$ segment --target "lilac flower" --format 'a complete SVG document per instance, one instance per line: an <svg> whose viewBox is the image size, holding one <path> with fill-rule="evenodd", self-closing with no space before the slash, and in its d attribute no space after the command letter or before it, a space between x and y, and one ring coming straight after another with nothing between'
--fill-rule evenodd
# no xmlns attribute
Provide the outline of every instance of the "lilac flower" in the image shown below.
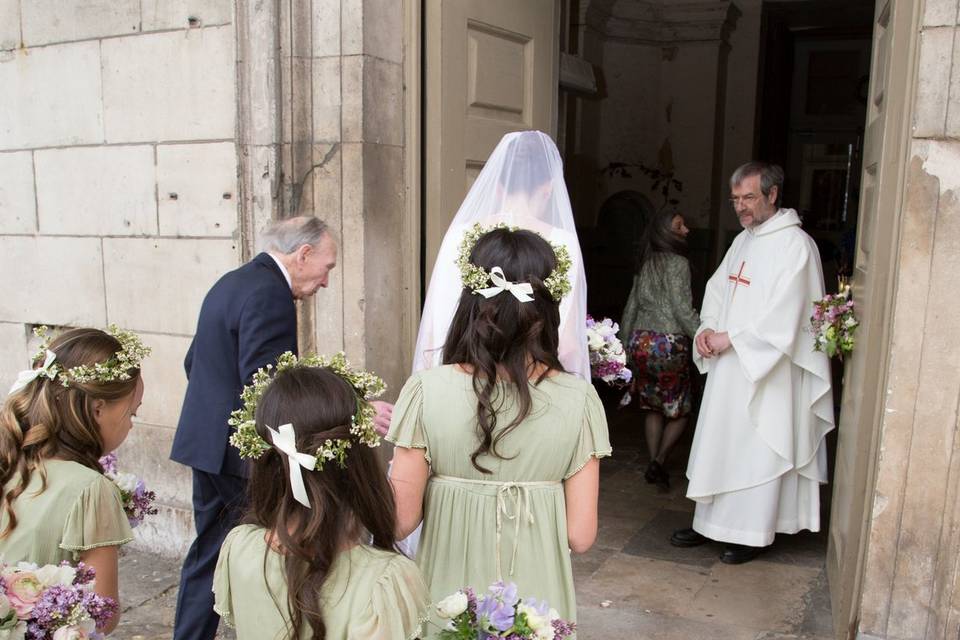
<svg viewBox="0 0 960 640"><path fill-rule="evenodd" d="M105 474L114 474L118 472L117 463L117 457L115 453L111 452L102 457L99 461Z"/></svg>
<svg viewBox="0 0 960 640"><path fill-rule="evenodd" d="M572 635L576 629L576 623L565 621L558 618L553 620L552 620L555 636L555 640L562 640Z"/></svg>

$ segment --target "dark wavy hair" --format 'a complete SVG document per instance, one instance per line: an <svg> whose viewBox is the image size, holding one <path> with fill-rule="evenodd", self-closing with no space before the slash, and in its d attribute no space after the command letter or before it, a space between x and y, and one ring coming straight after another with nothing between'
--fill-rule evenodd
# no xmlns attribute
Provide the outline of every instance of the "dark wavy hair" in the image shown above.
<svg viewBox="0 0 960 640"><path fill-rule="evenodd" d="M640 238L640 246L637 257L636 271L639 275L647 264L659 274L660 267L658 258L664 254L675 254L686 257L687 253L687 244L685 239L673 231L672 226L673 219L680 214L671 210L661 210L654 214L650 219Z"/></svg>
<svg viewBox="0 0 960 640"><path fill-rule="evenodd" d="M319 594L339 551L345 543L370 537L375 548L395 551L395 510L393 494L377 451L353 440L344 469L329 461L322 471L302 471L307 494L312 508L305 507L294 498L291 487L288 457L271 447L253 463L248 491L250 502L243 522L265 528L283 550L284 574L288 589L287 606L290 624L289 637L298 638L305 624L309 624L313 640L327 638ZM351 385L328 368L296 367L278 373L263 394L256 411L256 431L266 442L273 442L266 425L276 428L287 423L294 425L297 451L314 452L328 439L353 439L349 431L351 419L358 407L358 396Z"/></svg>
<svg viewBox="0 0 960 640"><path fill-rule="evenodd" d="M5 487L16 475L17 481L8 489L4 489L0 501L9 520L0 537L6 537L18 525L12 504L27 487L34 471L41 474L41 492L47 487L43 461L52 458L72 461L102 473L99 459L106 453L99 425L95 418L94 403L97 399L112 402L124 399L135 391L140 375L139 369L129 369L130 379L107 382L95 380L83 383L72 381L66 388L59 381L40 376L23 388L7 397L0 412L0 487ZM54 339L48 347L56 356L56 363L66 370L83 364L91 366L108 360L123 348L116 338L98 329L77 328L65 331ZM42 364L42 355L34 365Z"/></svg>
<svg viewBox="0 0 960 640"><path fill-rule="evenodd" d="M542 369L534 384L538 384L552 371L564 371L558 357L559 329L559 303L553 299L543 283L556 266L556 257L550 244L534 232L523 230L496 229L482 236L471 251L470 262L488 271L497 266L503 270L505 278L512 282L529 282L533 289L533 302L521 302L507 291L488 299L464 288L443 349L443 364L463 364L471 371L473 388L477 397L477 433L479 444L471 455L472 466L484 473L491 473L477 461L484 453L503 459L497 450L498 443L530 414L532 402L528 382L534 373ZM519 410L515 418L498 433L498 413L506 400L505 394L496 394L498 379L513 384L519 401Z"/></svg>

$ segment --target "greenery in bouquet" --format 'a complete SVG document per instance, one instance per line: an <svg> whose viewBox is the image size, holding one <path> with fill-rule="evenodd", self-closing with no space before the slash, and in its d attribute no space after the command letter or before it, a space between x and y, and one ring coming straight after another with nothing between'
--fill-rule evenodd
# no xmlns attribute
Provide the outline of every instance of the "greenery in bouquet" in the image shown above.
<svg viewBox="0 0 960 640"><path fill-rule="evenodd" d="M521 601L515 584L500 581L490 586L486 594L478 598L472 588L464 588L437 603L437 616L450 621L437 637L438 640L564 640L575 632L575 624L561 619L558 613L545 602L538 602L530 597Z"/></svg>
<svg viewBox="0 0 960 640"><path fill-rule="evenodd" d="M131 527L138 527L148 515L156 515L158 511L154 504L156 493L147 489L143 480L133 474L119 471L116 454L112 452L100 459L100 464L104 471L104 475L116 485L120 492L124 509Z"/></svg>
<svg viewBox="0 0 960 640"><path fill-rule="evenodd" d="M622 387L628 384L632 378L632 372L627 366L626 354L622 344L617 335L619 331L619 325L608 318L597 321L588 314L586 321L588 346L592 377L599 379L612 386Z"/></svg>
<svg viewBox="0 0 960 640"><path fill-rule="evenodd" d="M67 562L56 565L37 566L36 564L22 562L16 565L0 563L0 640L92 640L104 637L98 631L116 614L117 604L112 599L98 595L93 589L95 578L94 569L80 562L75 568Z"/></svg>
<svg viewBox="0 0 960 640"><path fill-rule="evenodd" d="M811 318L811 324L814 337L814 350L824 352L830 357L838 356L842 358L852 352L855 345L855 332L859 324L854 311L854 303L850 296L850 286L842 282L838 294L826 294L823 299L813 302L814 309Z"/></svg>

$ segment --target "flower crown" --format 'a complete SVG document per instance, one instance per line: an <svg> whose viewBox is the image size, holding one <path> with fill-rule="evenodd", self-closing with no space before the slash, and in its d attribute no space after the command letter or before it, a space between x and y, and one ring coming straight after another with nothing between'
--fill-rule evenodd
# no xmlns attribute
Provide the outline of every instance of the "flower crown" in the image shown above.
<svg viewBox="0 0 960 640"><path fill-rule="evenodd" d="M69 387L71 382L79 384L94 382L107 383L131 379L130 370L140 368L141 363L151 352L151 348L144 345L136 334L119 329L116 325L110 324L106 332L120 343L121 349L104 362L99 362L93 365L82 365L66 368L55 362L55 354L49 349L50 339L48 326L35 327L33 331L34 335L42 340L40 346L31 362L45 362L40 369L35 370L37 377L42 376L58 381L64 387Z"/></svg>
<svg viewBox="0 0 960 640"><path fill-rule="evenodd" d="M241 395L243 406L232 412L228 424L236 428L230 439L230 444L237 448L241 458L257 459L271 447L257 432L255 426L255 414L257 405L277 373L299 367L313 367L328 368L352 386L357 395L358 410L351 418L350 433L352 438L328 439L316 452L316 470L323 470L326 461L333 461L341 468L346 467L347 450L351 448L353 438L372 448L380 445L380 437L373 425L377 410L367 401L382 394L386 388L384 381L373 373L351 368L343 352L339 352L328 359L323 356L309 355L299 358L288 350L278 357L276 364L261 368L253 375L252 383L244 388Z"/></svg>
<svg viewBox="0 0 960 640"><path fill-rule="evenodd" d="M486 228L477 223L465 232L459 247L459 252L456 263L460 271L463 287L471 289L475 294L487 287L491 277L491 273L480 267L470 262L470 256L478 240L485 234L497 229L507 229L511 231L518 231L520 227L512 227L502 223ZM572 262L566 246L550 242L556 259L556 267L543 282L554 301L559 302L572 289L568 276Z"/></svg>

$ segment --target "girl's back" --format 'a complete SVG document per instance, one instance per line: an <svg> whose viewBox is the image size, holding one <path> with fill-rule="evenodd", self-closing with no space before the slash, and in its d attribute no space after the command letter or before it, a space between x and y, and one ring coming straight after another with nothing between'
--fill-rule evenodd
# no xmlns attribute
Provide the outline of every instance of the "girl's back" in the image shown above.
<svg viewBox="0 0 960 640"><path fill-rule="evenodd" d="M373 640L407 640L418 636L421 630L421 613L430 599L416 565L402 555L364 545L357 545L338 554L332 565L321 590L321 601L327 638L361 638ZM236 626L238 639L267 640L290 637L287 608L288 590L283 571L283 558L279 553L267 550L264 528L253 525L241 525L232 530L224 542L214 578L215 610L232 626ZM312 633L305 625L298 638L310 638Z"/></svg>

